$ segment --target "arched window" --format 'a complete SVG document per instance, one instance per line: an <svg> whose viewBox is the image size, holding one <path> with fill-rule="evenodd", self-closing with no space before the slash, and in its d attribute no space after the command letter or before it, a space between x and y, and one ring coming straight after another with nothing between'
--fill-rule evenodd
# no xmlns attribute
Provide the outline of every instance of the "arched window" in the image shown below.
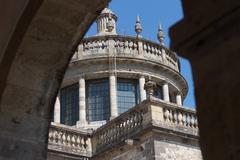
<svg viewBox="0 0 240 160"><path fill-rule="evenodd" d="M71 125L75 125L76 123L79 119L79 87L78 83L73 85L60 89L60 96L61 114L61 122L62 124Z"/></svg>
<svg viewBox="0 0 240 160"><path fill-rule="evenodd" d="M87 117L88 121L96 121L109 120L110 114L110 110L109 87L109 83L108 79L103 79L99 80L91 80L87 81L86 90L86 97Z"/></svg>
<svg viewBox="0 0 240 160"><path fill-rule="evenodd" d="M135 106L139 101L139 88L138 81L133 79L118 79L117 82L117 93L118 109L118 113L120 114Z"/></svg>

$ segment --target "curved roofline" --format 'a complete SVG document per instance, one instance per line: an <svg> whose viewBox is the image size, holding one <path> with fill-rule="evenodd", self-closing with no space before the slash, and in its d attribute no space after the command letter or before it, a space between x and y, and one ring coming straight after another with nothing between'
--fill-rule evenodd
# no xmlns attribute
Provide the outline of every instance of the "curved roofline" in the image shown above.
<svg viewBox="0 0 240 160"><path fill-rule="evenodd" d="M162 47L163 49L170 53L172 53L170 54L174 57L171 58L175 58L177 62L178 60L179 62L179 59L176 53L177 52L175 52L171 50L167 47L164 45L162 45L154 41L143 38L134 37L132 36L116 35L102 35L104 36L100 35L101 36L96 35L96 36L87 37L83 39L80 43L93 40L96 39L106 39L106 40L110 38L124 38L133 40L138 41L147 42L152 44L153 45Z"/></svg>

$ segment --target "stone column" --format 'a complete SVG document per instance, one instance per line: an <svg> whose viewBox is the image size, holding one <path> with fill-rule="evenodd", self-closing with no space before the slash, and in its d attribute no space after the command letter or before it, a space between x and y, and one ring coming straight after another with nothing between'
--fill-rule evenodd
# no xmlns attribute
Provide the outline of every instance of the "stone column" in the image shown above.
<svg viewBox="0 0 240 160"><path fill-rule="evenodd" d="M176 96L176 101L177 105L182 106L182 98L180 93L179 92Z"/></svg>
<svg viewBox="0 0 240 160"><path fill-rule="evenodd" d="M79 82L79 121L77 123L77 127L81 127L85 126L87 122L86 117L86 102L85 98L86 100L85 93L85 79L82 77L80 77Z"/></svg>
<svg viewBox="0 0 240 160"><path fill-rule="evenodd" d="M117 100L117 87L116 89L117 85L116 76L114 74L110 74L109 80L110 96L110 113L111 113L110 117L111 115L110 119L112 119L118 116Z"/></svg>
<svg viewBox="0 0 240 160"><path fill-rule="evenodd" d="M140 102L141 102L145 100L146 100L146 92L144 88L145 82L145 78L146 77L142 76L139 78L139 82L140 94Z"/></svg>
<svg viewBox="0 0 240 160"><path fill-rule="evenodd" d="M171 101L170 100L169 93L169 87L167 82L166 81L163 85L163 100L167 102Z"/></svg>
<svg viewBox="0 0 240 160"><path fill-rule="evenodd" d="M58 92L58 95L57 95L54 107L54 122L56 123L60 123L60 95Z"/></svg>

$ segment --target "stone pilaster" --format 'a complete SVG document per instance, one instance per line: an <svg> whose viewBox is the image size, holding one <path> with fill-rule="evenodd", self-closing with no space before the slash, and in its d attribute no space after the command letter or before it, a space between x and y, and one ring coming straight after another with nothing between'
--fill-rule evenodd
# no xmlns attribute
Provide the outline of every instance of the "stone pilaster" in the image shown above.
<svg viewBox="0 0 240 160"><path fill-rule="evenodd" d="M167 102L171 101L170 100L169 93L169 86L167 82L166 81L163 85L163 100Z"/></svg>
<svg viewBox="0 0 240 160"><path fill-rule="evenodd" d="M176 101L177 105L182 106L182 98L180 93L179 92L176 96Z"/></svg>
<svg viewBox="0 0 240 160"><path fill-rule="evenodd" d="M109 79L110 96L110 113L111 113L110 117L111 115L110 119L112 119L118 116L117 100L117 84L116 75L112 74L110 74Z"/></svg>
<svg viewBox="0 0 240 160"><path fill-rule="evenodd" d="M140 102L141 102L145 100L146 100L146 92L144 88L145 82L145 77L144 76L140 76L139 81L140 95Z"/></svg>
<svg viewBox="0 0 240 160"><path fill-rule="evenodd" d="M58 92L58 95L57 95L54 107L54 122L56 123L60 123L60 95Z"/></svg>
<svg viewBox="0 0 240 160"><path fill-rule="evenodd" d="M86 115L86 104L85 89L85 79L82 77L80 77L79 82L79 121L77 123L77 127L82 127L86 125L87 124Z"/></svg>

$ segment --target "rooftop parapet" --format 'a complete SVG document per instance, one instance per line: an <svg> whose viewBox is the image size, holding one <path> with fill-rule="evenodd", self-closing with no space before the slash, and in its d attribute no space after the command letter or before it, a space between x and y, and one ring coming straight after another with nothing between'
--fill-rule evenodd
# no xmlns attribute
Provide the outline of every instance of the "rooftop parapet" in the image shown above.
<svg viewBox="0 0 240 160"><path fill-rule="evenodd" d="M164 65L178 72L179 72L179 60L175 52L172 51L163 45L160 45L154 42L145 39L127 36L114 35L110 36L98 36L86 38L81 42L75 54L72 59L72 61L82 60L96 58L105 57L109 57L110 54L114 54L118 57L127 57L150 61L153 62Z"/></svg>
<svg viewBox="0 0 240 160"><path fill-rule="evenodd" d="M164 132L167 134L174 136L178 136L191 139L195 139L197 142L199 137L198 132L198 125L196 113L194 110L184 108L180 107L175 104L171 103L167 103L157 98L150 96L149 98L126 112L115 118L111 120L101 127L96 130L92 132L82 131L73 127L52 123L49 132L49 136L48 143L49 141L48 149L58 152L62 152L70 154L79 155L79 157L91 157L98 154L103 152L122 143L129 139L133 139L137 137L144 132L146 132L153 129L163 133Z"/></svg>

